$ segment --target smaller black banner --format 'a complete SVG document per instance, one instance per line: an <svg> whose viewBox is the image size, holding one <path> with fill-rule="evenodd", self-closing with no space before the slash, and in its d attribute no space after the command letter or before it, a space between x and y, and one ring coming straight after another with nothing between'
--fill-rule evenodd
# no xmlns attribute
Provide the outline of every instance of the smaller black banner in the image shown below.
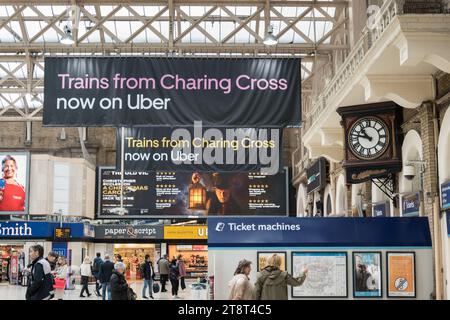
<svg viewBox="0 0 450 320"><path fill-rule="evenodd" d="M281 171L280 162L281 129L273 128L269 129L247 128L203 128L200 121L191 127L181 127L121 128L117 129L117 139L116 168L121 168L121 161L123 157L125 170L142 171L164 170L217 172L218 171L255 171L260 170L265 174L274 174ZM122 142L124 146L123 155L121 151Z"/></svg>

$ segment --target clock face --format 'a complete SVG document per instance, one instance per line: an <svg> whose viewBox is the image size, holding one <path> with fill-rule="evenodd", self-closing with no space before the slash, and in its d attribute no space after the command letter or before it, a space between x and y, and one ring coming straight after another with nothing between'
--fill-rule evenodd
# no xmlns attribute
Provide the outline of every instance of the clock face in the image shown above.
<svg viewBox="0 0 450 320"><path fill-rule="evenodd" d="M348 145L352 153L357 157L361 159L368 159L366 160L374 159L382 155L389 145L389 132L388 127L385 122L380 119L373 117L366 117L359 119L353 124L348 132Z"/></svg>

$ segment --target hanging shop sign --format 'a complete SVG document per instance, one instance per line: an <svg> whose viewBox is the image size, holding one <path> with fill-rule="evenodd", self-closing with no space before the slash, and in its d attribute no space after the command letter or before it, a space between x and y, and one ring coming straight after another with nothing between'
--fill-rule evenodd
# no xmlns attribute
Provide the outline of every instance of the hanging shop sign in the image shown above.
<svg viewBox="0 0 450 320"><path fill-rule="evenodd" d="M100 226L96 226L95 231L96 239L163 239L164 233L163 226L141 225L133 226L129 225L104 225Z"/></svg>
<svg viewBox="0 0 450 320"><path fill-rule="evenodd" d="M447 210L445 214L446 216L447 232L447 233L450 238L450 212L448 211Z"/></svg>
<svg viewBox="0 0 450 320"><path fill-rule="evenodd" d="M171 126L175 125L192 126L195 121L203 121L204 125L223 126L301 126L301 104L300 59L269 59L251 58L231 59L120 57L45 57L45 64L43 124L51 126L123 126L152 125Z"/></svg>
<svg viewBox="0 0 450 320"><path fill-rule="evenodd" d="M136 218L155 217L206 216L217 215L240 216L256 215L277 216L286 216L288 212L287 185L287 175L286 171L273 175L265 175L261 173L251 172L247 173L237 172L210 173L202 172L155 171L145 172L126 171L124 177L123 206L126 212L120 218ZM113 168L100 167L98 172L99 176L97 217L109 219L119 217L121 186L120 173Z"/></svg>
<svg viewBox="0 0 450 320"><path fill-rule="evenodd" d="M208 227L204 225L188 225L184 226L164 226L164 239L167 240L176 239L199 240L208 239Z"/></svg>
<svg viewBox="0 0 450 320"><path fill-rule="evenodd" d="M418 216L420 211L420 195L419 191L414 193L406 194L402 196L402 215L405 216Z"/></svg>
<svg viewBox="0 0 450 320"><path fill-rule="evenodd" d="M208 221L208 247L275 247L279 246L306 247L350 247L365 246L378 247L431 246L431 239L428 221L427 217L382 217L375 219L345 218L291 218L287 217L279 218L228 218L210 217Z"/></svg>
<svg viewBox="0 0 450 320"><path fill-rule="evenodd" d="M268 174L274 174L283 169L280 165L281 128L203 128L201 122L197 122L193 127L167 127L127 128L117 130L117 138L116 167L120 169L123 155L125 170L142 171L162 170L205 171L209 172L224 171L250 171L263 170ZM122 142L124 146L124 152L122 156L121 150Z"/></svg>
<svg viewBox="0 0 450 320"><path fill-rule="evenodd" d="M447 210L445 209L450 209L450 181L447 181L441 185L441 193L442 205L442 209Z"/></svg>
<svg viewBox="0 0 450 320"><path fill-rule="evenodd" d="M373 211L373 217L389 217L390 215L390 203L385 201L384 202L380 202L373 204L372 213Z"/></svg>
<svg viewBox="0 0 450 320"><path fill-rule="evenodd" d="M325 188L326 182L326 158L319 158L306 170L308 182L307 180L307 193L309 193Z"/></svg>
<svg viewBox="0 0 450 320"><path fill-rule="evenodd" d="M52 242L52 251L57 253L60 256L67 257L68 251L68 243L66 242Z"/></svg>
<svg viewBox="0 0 450 320"><path fill-rule="evenodd" d="M21 215L28 214L28 207L29 197L28 193L29 185L29 170L30 154L27 152L0 152L0 162L1 166L0 183L0 215L4 214L8 215L19 214Z"/></svg>

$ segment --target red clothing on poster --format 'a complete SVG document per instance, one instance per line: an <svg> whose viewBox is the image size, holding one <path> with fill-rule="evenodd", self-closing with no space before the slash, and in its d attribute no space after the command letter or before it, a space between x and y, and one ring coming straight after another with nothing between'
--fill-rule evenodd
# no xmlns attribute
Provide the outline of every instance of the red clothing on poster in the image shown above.
<svg viewBox="0 0 450 320"><path fill-rule="evenodd" d="M12 184L6 183L5 187L3 190L3 200L0 201L0 211L24 211L25 195L25 191L23 186L19 185Z"/></svg>

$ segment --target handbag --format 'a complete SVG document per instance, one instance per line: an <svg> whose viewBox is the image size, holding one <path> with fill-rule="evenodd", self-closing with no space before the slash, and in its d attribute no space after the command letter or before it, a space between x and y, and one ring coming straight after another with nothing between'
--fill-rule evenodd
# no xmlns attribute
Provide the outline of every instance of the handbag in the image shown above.
<svg viewBox="0 0 450 320"><path fill-rule="evenodd" d="M158 283L154 282L152 288L154 293L158 293L160 291L160 287Z"/></svg>
<svg viewBox="0 0 450 320"><path fill-rule="evenodd" d="M54 287L56 289L64 289L65 287L66 281L65 279L55 278L54 281L55 282Z"/></svg>
<svg viewBox="0 0 450 320"><path fill-rule="evenodd" d="M128 296L128 300L135 300L137 299L137 295L130 286L129 288L128 286L127 292Z"/></svg>

